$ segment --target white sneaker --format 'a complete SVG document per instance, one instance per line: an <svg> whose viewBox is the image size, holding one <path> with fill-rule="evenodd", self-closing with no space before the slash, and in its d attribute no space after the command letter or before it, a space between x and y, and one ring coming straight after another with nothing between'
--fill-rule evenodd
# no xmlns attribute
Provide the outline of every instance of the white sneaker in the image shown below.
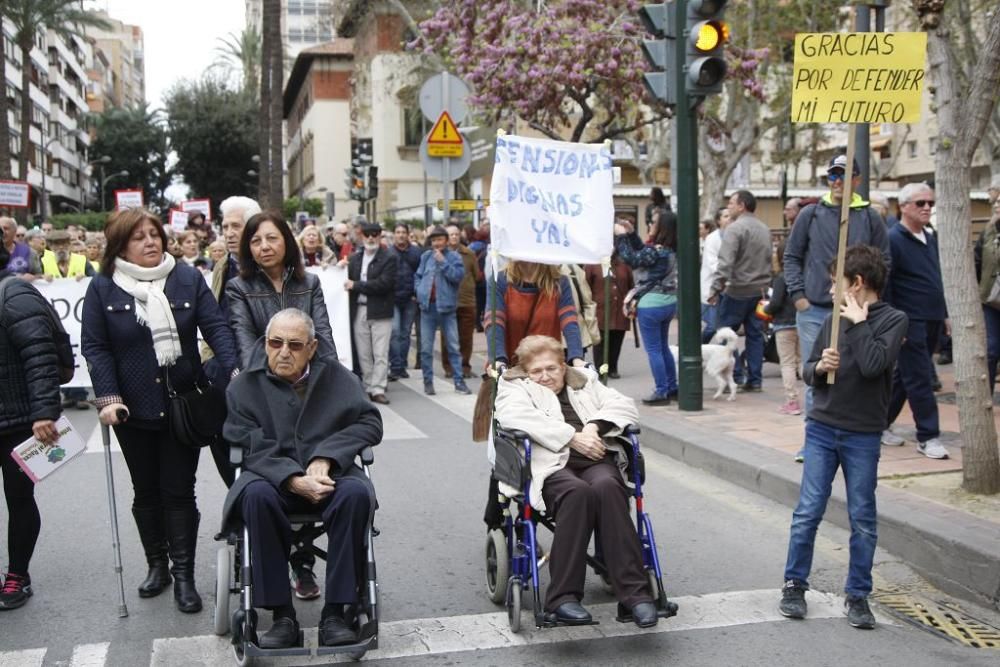
<svg viewBox="0 0 1000 667"><path fill-rule="evenodd" d="M918 450L929 458L936 459L946 459L950 457L947 450L942 444L938 438L933 438L929 440L918 444Z"/></svg>
<svg viewBox="0 0 1000 667"><path fill-rule="evenodd" d="M895 434L887 429L881 434L881 444L888 446L901 446L905 444L905 439Z"/></svg>

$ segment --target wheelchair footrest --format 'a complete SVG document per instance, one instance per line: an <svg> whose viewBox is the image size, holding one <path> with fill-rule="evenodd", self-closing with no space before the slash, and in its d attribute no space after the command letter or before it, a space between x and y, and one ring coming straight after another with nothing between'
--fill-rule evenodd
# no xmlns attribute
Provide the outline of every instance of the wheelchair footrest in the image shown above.
<svg viewBox="0 0 1000 667"><path fill-rule="evenodd" d="M276 649L268 649L262 648L254 642L247 641L244 646L244 653L249 656L268 656L272 657L289 656L307 656L311 654L311 649L304 645L304 632L300 630L298 636L298 640L296 645L291 647Z"/></svg>
<svg viewBox="0 0 1000 667"><path fill-rule="evenodd" d="M589 625L600 625L599 621L594 620L584 623L569 623L558 621L555 614L549 612L536 616L536 627L542 628L565 627L577 627Z"/></svg>

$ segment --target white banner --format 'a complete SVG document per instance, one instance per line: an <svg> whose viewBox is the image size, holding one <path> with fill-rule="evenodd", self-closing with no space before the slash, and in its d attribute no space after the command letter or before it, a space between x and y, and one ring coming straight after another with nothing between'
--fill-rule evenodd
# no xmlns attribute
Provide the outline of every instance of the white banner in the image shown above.
<svg viewBox="0 0 1000 667"><path fill-rule="evenodd" d="M84 278L78 281L74 277L49 281L40 278L31 284L51 303L63 326L70 337L76 364L74 376L64 387L91 387L91 382L85 360L81 353L81 325L84 297L91 278Z"/></svg>
<svg viewBox="0 0 1000 667"><path fill-rule="evenodd" d="M318 276L323 290L325 302L339 359L345 367L352 370L352 343L349 308L349 295L344 285L348 275L346 266L343 267L332 265L324 269L319 267L310 267L305 270Z"/></svg>
<svg viewBox="0 0 1000 667"><path fill-rule="evenodd" d="M602 144L579 144L508 135L497 136L495 162L490 197L489 217L492 243L501 255L513 259L550 264L576 263L597 264L612 254L614 212L613 197L613 167L610 151Z"/></svg>
<svg viewBox="0 0 1000 667"><path fill-rule="evenodd" d="M32 283L52 305L70 337L76 361L76 369L73 379L62 387L91 387L91 382L85 360L81 353L81 328L83 304L86 291L91 279L87 278L79 280L68 278L49 281L39 279ZM349 296L343 285L347 278L347 268L334 266L324 269L308 267L307 271L314 273L320 278L329 317L340 361L348 368L352 369L352 346L349 311Z"/></svg>

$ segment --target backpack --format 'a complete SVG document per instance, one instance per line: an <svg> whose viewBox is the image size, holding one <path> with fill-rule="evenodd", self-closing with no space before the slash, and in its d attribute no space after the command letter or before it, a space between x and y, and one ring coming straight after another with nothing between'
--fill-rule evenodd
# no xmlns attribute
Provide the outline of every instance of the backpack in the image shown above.
<svg viewBox="0 0 1000 667"><path fill-rule="evenodd" d="M42 300L45 306L56 348L58 367L59 381L61 385L71 381L75 372L75 358L69 336L62 325L60 320L49 302L43 296ZM4 303L6 287L15 280L16 276L9 276L0 281L0 304Z"/></svg>

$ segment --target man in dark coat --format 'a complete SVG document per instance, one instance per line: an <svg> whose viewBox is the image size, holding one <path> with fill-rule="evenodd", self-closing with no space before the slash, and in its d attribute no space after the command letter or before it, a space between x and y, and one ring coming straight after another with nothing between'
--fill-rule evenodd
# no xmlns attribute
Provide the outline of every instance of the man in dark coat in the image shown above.
<svg viewBox="0 0 1000 667"><path fill-rule="evenodd" d="M372 486L353 460L364 448L378 444L383 434L380 414L367 398L355 377L333 357L315 355L318 344L312 319L300 310L286 309L276 313L267 326L264 345L258 342L247 368L231 382L227 392L229 412L224 429L224 439L245 448L243 471L227 494L223 514L223 529L230 529L233 519L241 517L249 530L254 606L273 611L274 625L258 640L261 648L285 648L297 644L299 629L286 574L293 530L287 515L298 512L321 512L329 543L325 587L325 600L319 628L320 644L332 646L357 642L357 633L351 622L358 599L358 583L364 579L368 523L375 504Z"/></svg>
<svg viewBox="0 0 1000 667"><path fill-rule="evenodd" d="M381 246L380 242L382 230L378 223L364 223L362 227L363 241L363 251L353 254L348 261L348 278L344 286L350 296L350 318L354 344L365 389L372 401L382 404L389 404L386 394L389 369L389 357L394 311L394 296L398 262L389 249Z"/></svg>

